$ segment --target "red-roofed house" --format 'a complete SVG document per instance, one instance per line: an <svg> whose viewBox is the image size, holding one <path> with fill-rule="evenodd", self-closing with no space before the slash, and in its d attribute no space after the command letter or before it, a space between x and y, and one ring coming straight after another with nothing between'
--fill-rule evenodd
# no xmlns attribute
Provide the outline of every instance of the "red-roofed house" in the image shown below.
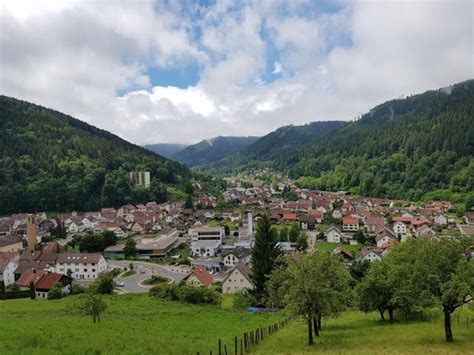
<svg viewBox="0 0 474 355"><path fill-rule="evenodd" d="M342 225L343 231L358 231L359 229L359 221L358 219L351 216L346 216L344 217L343 218L343 227Z"/></svg>
<svg viewBox="0 0 474 355"><path fill-rule="evenodd" d="M198 286L209 287L212 285L213 279L212 275L208 272L204 266L200 265L197 266L197 267L192 270L190 274L187 275L184 279L184 280L187 285L194 286Z"/></svg>
<svg viewBox="0 0 474 355"><path fill-rule="evenodd" d="M55 287L58 283L61 284L63 293L70 293L71 279L67 276L62 274L54 273L46 273L36 284L36 293L37 297L42 298L47 298L49 291Z"/></svg>
<svg viewBox="0 0 474 355"><path fill-rule="evenodd" d="M282 219L282 220L287 221L298 221L298 218L296 214L294 213L284 213Z"/></svg>
<svg viewBox="0 0 474 355"><path fill-rule="evenodd" d="M39 270L37 270L33 268L34 269L29 269L22 273L20 277L17 281L16 283L19 287L23 289L27 289L29 288L31 283L36 286L36 285L41 279L45 274L45 271Z"/></svg>

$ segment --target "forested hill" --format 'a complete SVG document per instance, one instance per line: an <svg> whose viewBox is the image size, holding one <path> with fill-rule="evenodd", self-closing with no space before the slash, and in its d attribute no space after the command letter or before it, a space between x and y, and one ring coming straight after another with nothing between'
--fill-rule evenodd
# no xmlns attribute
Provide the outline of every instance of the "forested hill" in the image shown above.
<svg viewBox="0 0 474 355"><path fill-rule="evenodd" d="M160 143L158 144L152 144L144 145L144 149L145 148L153 152L169 159L173 159L173 155L187 147L186 145L180 144L174 144Z"/></svg>
<svg viewBox="0 0 474 355"><path fill-rule="evenodd" d="M319 121L299 126L295 125L284 126L260 138L250 145L240 153L228 157L217 162L209 167L210 171L214 171L225 174L230 174L245 170L262 167L284 167L291 162L301 148L317 141L331 132L344 126L347 122L341 121Z"/></svg>
<svg viewBox="0 0 474 355"><path fill-rule="evenodd" d="M153 200L162 201L168 198L167 188L184 185L189 175L188 169L143 148L132 144L110 133L56 111L12 98L0 96L0 178L0 215L16 212L90 210L105 206L117 206L127 203L138 203ZM150 171L152 176L150 190L130 186L127 173L134 170Z"/></svg>
<svg viewBox="0 0 474 355"><path fill-rule="evenodd" d="M258 139L258 137L234 137L230 136L226 137L220 136L211 139L205 140L193 145L191 145L180 151L174 154L171 158L180 162L190 167L202 166L216 161L243 150Z"/></svg>
<svg viewBox="0 0 474 355"><path fill-rule="evenodd" d="M350 190L360 195L415 199L424 198L446 198L461 201L474 191L474 79L450 87L384 103L376 107L357 121L348 124L319 142L303 149L284 164L275 164L276 168L287 171L292 177L311 176L302 180L302 186L331 190Z"/></svg>

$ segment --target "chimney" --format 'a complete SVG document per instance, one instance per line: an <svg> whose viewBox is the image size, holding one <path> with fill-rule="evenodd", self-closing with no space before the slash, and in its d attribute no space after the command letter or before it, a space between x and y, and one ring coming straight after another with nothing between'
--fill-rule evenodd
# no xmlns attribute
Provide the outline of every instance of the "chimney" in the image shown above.
<svg viewBox="0 0 474 355"><path fill-rule="evenodd" d="M30 214L30 215L27 216L27 247L30 252L31 252L35 251L36 247L37 240L36 237L36 227L34 221L34 216Z"/></svg>

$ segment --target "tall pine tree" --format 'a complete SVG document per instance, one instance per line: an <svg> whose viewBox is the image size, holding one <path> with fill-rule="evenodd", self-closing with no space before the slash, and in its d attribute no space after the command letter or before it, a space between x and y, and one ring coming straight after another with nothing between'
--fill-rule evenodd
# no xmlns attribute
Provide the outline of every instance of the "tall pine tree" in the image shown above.
<svg viewBox="0 0 474 355"><path fill-rule="evenodd" d="M265 215L258 221L255 236L255 243L252 252L251 259L253 280L256 286L256 290L257 294L264 296L266 292L265 284L269 277L273 269L276 259L281 253L278 244L278 238L267 215Z"/></svg>

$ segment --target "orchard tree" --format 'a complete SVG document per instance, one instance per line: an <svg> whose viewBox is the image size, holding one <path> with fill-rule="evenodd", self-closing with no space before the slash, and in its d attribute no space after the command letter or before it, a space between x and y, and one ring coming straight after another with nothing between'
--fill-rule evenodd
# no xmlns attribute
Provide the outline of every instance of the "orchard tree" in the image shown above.
<svg viewBox="0 0 474 355"><path fill-rule="evenodd" d="M298 224L294 223L293 223L290 228L289 234L289 238L290 242L295 243L296 243L298 238L300 234L300 232Z"/></svg>
<svg viewBox="0 0 474 355"><path fill-rule="evenodd" d="M296 261L288 259L288 265L282 264L277 267L268 282L268 287L270 298L274 303L287 308L292 314L303 318L308 328L308 345L314 344L313 333L318 336L321 329L321 321L323 317L335 316L345 309L349 299L350 291L347 272L343 269L341 260L338 256L328 253L320 253L306 255Z"/></svg>

